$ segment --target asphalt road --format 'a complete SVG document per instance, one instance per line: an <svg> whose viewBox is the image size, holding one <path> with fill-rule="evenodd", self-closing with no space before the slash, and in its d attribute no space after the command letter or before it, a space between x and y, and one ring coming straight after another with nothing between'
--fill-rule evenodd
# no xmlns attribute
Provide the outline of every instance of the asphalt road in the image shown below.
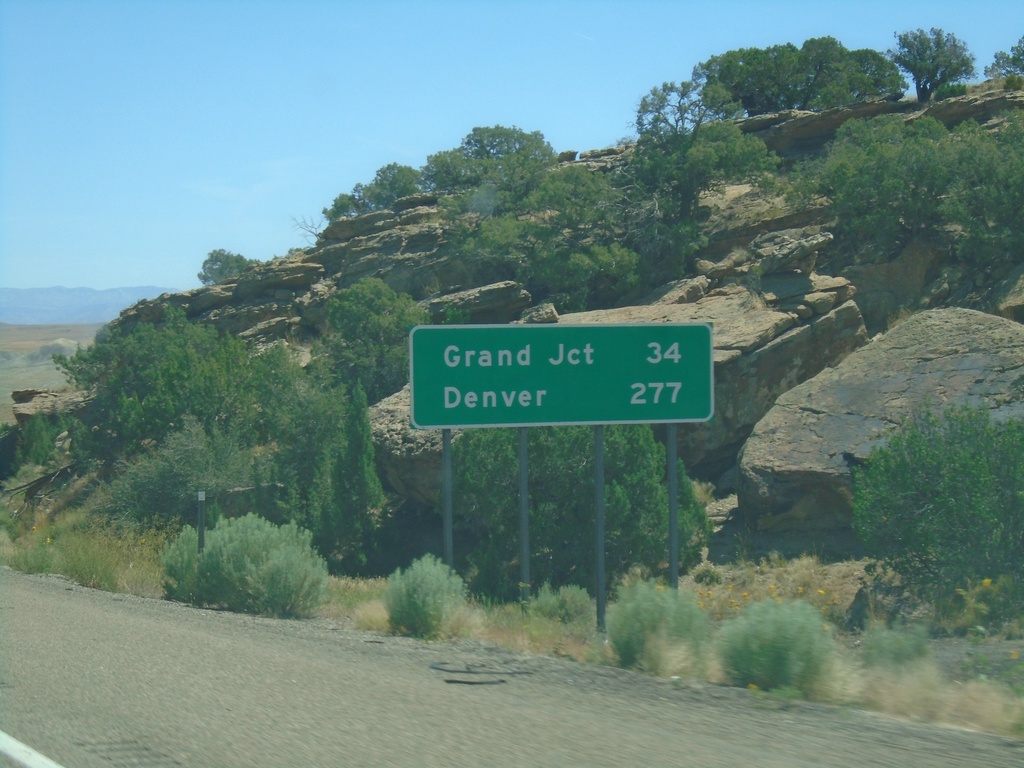
<svg viewBox="0 0 1024 768"><path fill-rule="evenodd" d="M639 674L542 657L522 656L472 642L428 643L351 631L329 621L277 621L195 609L180 605L86 589L54 577L26 576L0 567L0 730L68 768L311 766L682 766L835 767L899 766L1017 768L1024 764L1024 742L955 729L909 723L861 711L765 699L741 690L708 685L680 685Z"/></svg>

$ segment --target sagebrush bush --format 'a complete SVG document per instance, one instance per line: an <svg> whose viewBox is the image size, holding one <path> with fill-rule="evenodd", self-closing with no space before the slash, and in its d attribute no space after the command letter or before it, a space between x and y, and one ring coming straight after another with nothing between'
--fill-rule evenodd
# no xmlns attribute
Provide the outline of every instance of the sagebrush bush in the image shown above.
<svg viewBox="0 0 1024 768"><path fill-rule="evenodd" d="M433 637L439 635L446 620L466 602L466 588L463 580L435 557L428 555L413 562L405 572L398 568L389 578L384 594L384 600L390 628L396 633L418 637Z"/></svg>
<svg viewBox="0 0 1024 768"><path fill-rule="evenodd" d="M222 520L206 535L205 550L201 555L191 556L197 546L197 533L189 527L164 551L162 559L165 569L165 593L167 597L234 611L281 617L299 617L312 615L325 600L328 574L325 561L313 550L311 533L293 524L277 526L261 517L250 514L240 518Z"/></svg>
<svg viewBox="0 0 1024 768"><path fill-rule="evenodd" d="M565 585L556 591L546 582L531 599L529 605L529 613L566 624L586 623L593 624L595 619L595 607L592 599L586 590L576 585Z"/></svg>
<svg viewBox="0 0 1024 768"><path fill-rule="evenodd" d="M187 525L175 540L167 544L161 554L161 563L164 573L163 586L165 599L191 603L196 602L198 574L198 534L195 528Z"/></svg>
<svg viewBox="0 0 1024 768"><path fill-rule="evenodd" d="M708 636L709 624L707 617L691 595L664 587L651 581L633 583L619 590L618 601L610 607L607 622L608 639L622 667L644 666L644 654L652 641L684 642L697 650Z"/></svg>
<svg viewBox="0 0 1024 768"><path fill-rule="evenodd" d="M862 640L862 657L865 664L872 667L899 668L910 662L925 658L929 655L928 637L925 629L919 626L897 629L889 629L883 626L870 628Z"/></svg>
<svg viewBox="0 0 1024 768"><path fill-rule="evenodd" d="M835 647L831 626L823 622L819 609L804 601L782 602L766 600L752 604L723 624L719 638L721 659L726 677L734 685L764 689L794 688L806 695L811 694L822 682Z"/></svg>

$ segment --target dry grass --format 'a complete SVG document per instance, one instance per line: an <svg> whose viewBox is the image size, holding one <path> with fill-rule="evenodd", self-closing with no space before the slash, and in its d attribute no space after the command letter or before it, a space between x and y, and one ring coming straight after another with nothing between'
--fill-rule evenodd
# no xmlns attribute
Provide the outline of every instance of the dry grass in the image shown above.
<svg viewBox="0 0 1024 768"><path fill-rule="evenodd" d="M976 679L962 684L946 680L935 664L928 660L922 660L900 670L866 671L861 679L861 688L854 700L865 707L899 717L917 721L936 722L1010 736L1024 736L1024 699L998 683Z"/></svg>
<svg viewBox="0 0 1024 768"><path fill-rule="evenodd" d="M374 598L353 608L350 613L356 629L375 632L384 633L389 630L389 621L386 607L382 599Z"/></svg>
<svg viewBox="0 0 1024 768"><path fill-rule="evenodd" d="M547 654L583 661L587 658L590 645L594 643L597 636L596 627L589 623L583 625L579 622L567 624L554 619L523 612L518 604L495 606L481 610L482 622L478 638L519 652Z"/></svg>
<svg viewBox="0 0 1024 768"><path fill-rule="evenodd" d="M866 561L848 561L824 565L812 556L802 556L789 561L774 555L757 562L747 561L725 566L705 564L696 568L680 580L680 589L690 591L697 597L699 605L716 621L721 621L738 613L746 605L763 600L806 600L820 609L824 618L837 625L843 625L846 611L861 586Z"/></svg>
<svg viewBox="0 0 1024 768"><path fill-rule="evenodd" d="M46 514L37 514L25 533L12 542L6 531L0 549L0 562L22 571L33 573L59 573L85 586L121 593L127 593L156 598L162 596L162 569L159 556L165 540L164 533L111 527L95 520L83 512L65 514L52 524Z"/></svg>
<svg viewBox="0 0 1024 768"><path fill-rule="evenodd" d="M371 579L358 579L346 577L329 577L327 590L328 597L326 602L316 614L324 618L337 620L354 617L355 611L377 602L383 610L382 596L386 587L386 579L381 578Z"/></svg>

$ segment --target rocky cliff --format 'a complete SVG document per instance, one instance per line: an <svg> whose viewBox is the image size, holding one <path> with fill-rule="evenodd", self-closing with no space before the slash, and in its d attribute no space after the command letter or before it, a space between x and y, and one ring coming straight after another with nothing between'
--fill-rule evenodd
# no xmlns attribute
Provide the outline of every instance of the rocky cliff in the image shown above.
<svg viewBox="0 0 1024 768"><path fill-rule="evenodd" d="M537 305L520 284L497 282L443 249L446 229L437 197L421 195L400 200L393 208L331 223L307 251L251 267L237 278L212 286L141 302L123 312L113 326L160 320L168 307L180 307L187 316L262 345L280 343L305 347L324 330L326 300L364 276L374 276L421 302L436 320L455 307L470 322L620 323L701 321L714 323L715 419L679 430L679 452L692 473L715 481L723 494L731 491L740 477L738 519L747 520L755 531L848 529L846 455L861 456L880 431L943 382L943 401L978 400L1002 405L1024 399L1017 377L986 379L984 394L966 378L946 377L940 369L913 378L908 371L923 358L906 355L901 339L913 330L934 335L938 347L952 322L959 334L1004 323L991 336L1019 368L1019 322L1024 321L1024 265L984 274L964 272L946 249L926 240L916 241L895 258L872 264L843 265L831 259L830 213L826 205L799 209L750 187L734 187L705 199L707 247L695 258L696 274L663 286L635 306L559 316L551 305ZM1024 93L999 93L942 101L921 112L908 102L883 101L820 113L789 112L741 121L742 130L759 136L787 162L821 150L848 119L895 112L912 121L928 114L951 126L969 118L986 123L1007 108L1024 108ZM371 407L380 474L397 494L420 503L434 503L440 482L440 435L410 429L407 389ZM911 324L870 345L898 311L970 307L989 314L943 315L932 323ZM563 153L559 160L601 172L622 162L629 146L597 151ZM954 345L948 356L954 367L971 359L986 365L990 337L980 333L971 345ZM907 387L898 407L878 390L872 404L871 375L884 372ZM865 404L853 408L844 388L853 379ZM22 416L35 409L31 398L15 406ZM789 540L814 549L815 540L797 536Z"/></svg>

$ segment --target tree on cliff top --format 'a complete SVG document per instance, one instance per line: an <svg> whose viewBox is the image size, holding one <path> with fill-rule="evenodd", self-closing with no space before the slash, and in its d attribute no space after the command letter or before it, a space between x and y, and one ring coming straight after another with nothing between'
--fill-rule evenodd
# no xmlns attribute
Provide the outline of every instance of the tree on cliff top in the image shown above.
<svg viewBox="0 0 1024 768"><path fill-rule="evenodd" d="M241 255L222 249L216 249L209 252L197 276L203 285L212 285L226 279L237 276L248 266L257 261L248 259Z"/></svg>
<svg viewBox="0 0 1024 768"><path fill-rule="evenodd" d="M1024 75L1024 35L1011 49L1009 53L1001 50L995 54L993 64L985 69L985 75L990 78L1003 77L1010 75Z"/></svg>
<svg viewBox="0 0 1024 768"><path fill-rule="evenodd" d="M459 147L429 156L423 170L424 186L429 190L444 194L465 194L461 204L463 208L486 216L495 215L512 210L539 184L543 171L553 166L556 160L555 152L539 131L527 132L515 127L476 127L464 138Z"/></svg>
<svg viewBox="0 0 1024 768"><path fill-rule="evenodd" d="M377 170L373 181L367 184L357 183L350 193L342 193L337 196L330 207L322 209L323 215L330 221L389 208L400 198L415 194L423 189L421 172L409 166L396 163L390 163Z"/></svg>
<svg viewBox="0 0 1024 768"><path fill-rule="evenodd" d="M879 52L870 49L848 50L834 37L809 38L799 49L792 44L778 45L765 48L742 48L717 55L698 65L694 71L694 81L723 86L732 101L740 103L748 116L790 109L826 109L869 99L900 93L906 85L896 65Z"/></svg>
<svg viewBox="0 0 1024 768"><path fill-rule="evenodd" d="M959 82L975 75L974 58L965 44L953 35L933 27L929 32L920 29L896 34L897 46L887 54L892 61L910 74L916 89L918 101L922 103L928 102L936 90L944 85Z"/></svg>

